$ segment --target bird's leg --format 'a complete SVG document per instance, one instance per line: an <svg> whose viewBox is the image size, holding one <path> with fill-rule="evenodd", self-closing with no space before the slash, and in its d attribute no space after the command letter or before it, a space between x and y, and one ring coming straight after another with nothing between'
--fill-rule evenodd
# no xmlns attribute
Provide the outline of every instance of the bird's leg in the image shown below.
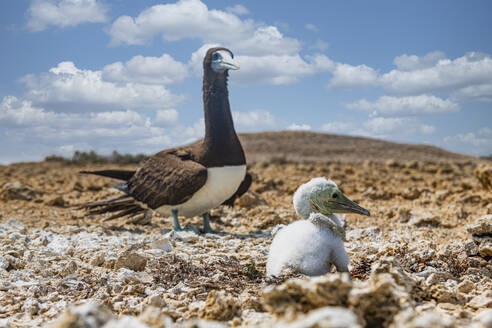
<svg viewBox="0 0 492 328"><path fill-rule="evenodd" d="M172 211L173 219L174 231L183 231L179 223L178 216L178 210L174 209Z"/></svg>
<svg viewBox="0 0 492 328"><path fill-rule="evenodd" d="M203 214L203 229L204 233L215 233L218 231L213 230L210 225L209 218L209 213L207 212Z"/></svg>

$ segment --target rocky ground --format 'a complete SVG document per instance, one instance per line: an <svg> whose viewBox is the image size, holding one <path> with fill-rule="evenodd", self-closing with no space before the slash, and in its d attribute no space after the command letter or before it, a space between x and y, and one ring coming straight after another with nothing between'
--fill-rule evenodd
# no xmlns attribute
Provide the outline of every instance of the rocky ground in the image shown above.
<svg viewBox="0 0 492 328"><path fill-rule="evenodd" d="M352 162L320 161L313 163L296 163L284 158L266 162L259 160L248 166L255 180L249 192L237 200L234 207L222 207L212 211L212 225L223 233L218 235L171 232L172 219L155 215L149 220L143 217L108 220L108 216L90 215L70 205L117 196L113 180L77 174L80 169L99 169L118 166L114 165L84 167L53 162L17 164L0 167L0 327L26 327L46 325L53 327L214 327L231 326L298 327L492 327L492 164L473 158L451 158L444 161L405 161L400 158ZM347 240L345 245L351 259L350 276L335 273L313 279L295 274L274 278L265 277L265 265L273 227L298 220L292 206L292 195L297 186L316 176L333 178L347 196L371 211L371 217L346 215ZM182 219L182 223L199 229L201 217Z"/></svg>

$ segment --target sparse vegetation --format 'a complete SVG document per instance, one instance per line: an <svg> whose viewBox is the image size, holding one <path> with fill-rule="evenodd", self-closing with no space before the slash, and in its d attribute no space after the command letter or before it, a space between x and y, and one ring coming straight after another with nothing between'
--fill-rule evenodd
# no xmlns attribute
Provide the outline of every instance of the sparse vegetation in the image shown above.
<svg viewBox="0 0 492 328"><path fill-rule="evenodd" d="M486 156L482 156L481 158L489 161L492 161L492 154L490 154Z"/></svg>
<svg viewBox="0 0 492 328"><path fill-rule="evenodd" d="M123 164L121 165L138 164L148 157L143 154L138 154L134 155L130 154L121 154L117 151L113 151L111 155L102 155L98 154L94 151L87 152L75 151L72 158L66 158L61 156L55 155L47 156L44 161L51 162L61 162L65 164L75 164L79 165L92 164Z"/></svg>

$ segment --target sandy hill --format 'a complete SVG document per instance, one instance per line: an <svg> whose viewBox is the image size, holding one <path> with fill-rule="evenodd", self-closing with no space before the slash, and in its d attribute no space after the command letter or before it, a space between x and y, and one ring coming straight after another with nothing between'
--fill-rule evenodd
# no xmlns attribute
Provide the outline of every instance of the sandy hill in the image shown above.
<svg viewBox="0 0 492 328"><path fill-rule="evenodd" d="M306 132L280 131L276 132L248 133L240 134L239 137L246 152L248 162L269 161L295 161L320 162L329 161L352 162L361 162L366 160L377 161L385 161L389 159L394 159L404 162L417 160L437 162L446 161L470 161L478 158L450 152L434 146L413 144L404 144L368 138L341 135Z"/></svg>

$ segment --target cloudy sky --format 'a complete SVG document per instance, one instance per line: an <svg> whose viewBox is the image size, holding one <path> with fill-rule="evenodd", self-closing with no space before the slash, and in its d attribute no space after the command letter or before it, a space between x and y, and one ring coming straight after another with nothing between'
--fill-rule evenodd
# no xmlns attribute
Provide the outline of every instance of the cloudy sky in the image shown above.
<svg viewBox="0 0 492 328"><path fill-rule="evenodd" d="M241 69L230 73L230 98L236 127L239 132L274 130L305 130L372 137L401 142L433 144L452 151L476 155L492 155L492 19L492 1L466 1L283 1L183 0L177 1L131 0L5 0L0 3L0 163L41 159L50 154L69 156L76 150L95 150L99 152L148 153L189 142L203 136L201 88L201 64L204 52L212 45L221 45L232 49Z"/></svg>

